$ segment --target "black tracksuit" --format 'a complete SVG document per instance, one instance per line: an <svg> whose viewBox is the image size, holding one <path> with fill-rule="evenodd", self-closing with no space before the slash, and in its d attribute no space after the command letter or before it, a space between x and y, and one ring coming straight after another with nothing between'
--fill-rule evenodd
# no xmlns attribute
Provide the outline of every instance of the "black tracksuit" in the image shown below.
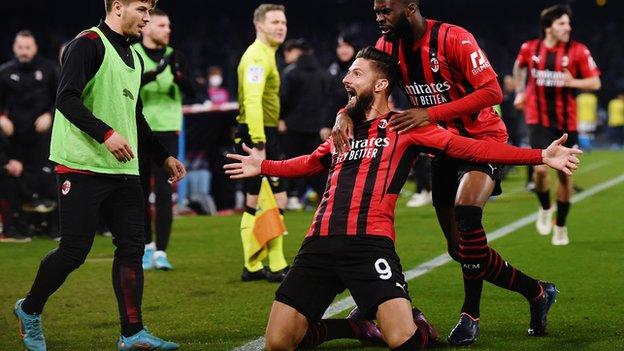
<svg viewBox="0 0 624 351"><path fill-rule="evenodd" d="M280 91L281 111L281 118L285 121L287 128L283 148L287 158L289 158L312 153L321 142L319 133L325 122L326 110L330 81L326 72L319 64L315 57L311 55L301 55L295 64L287 66L282 74L282 83ZM306 180L300 179L290 181L289 196L303 196L306 189ZM307 181L319 195L323 192L323 182L321 177L314 177Z"/></svg>
<svg viewBox="0 0 624 351"><path fill-rule="evenodd" d="M113 242L116 247L113 264L113 285L118 302L123 336L131 336L142 329L141 304L143 289L143 272L141 263L144 247L144 215L143 196L138 176L97 174L58 167L58 182L61 240L58 248L47 255L42 262L30 292L22 306L25 313L41 313L47 300L63 283L68 275L84 262L91 247L100 215L104 217L114 237ZM96 74L103 60L105 50L102 40L96 32L85 31L69 44L64 52L59 91L57 97L57 107L69 121L98 142L104 142L105 134L112 129L85 107L80 98L82 92L87 83ZM153 135L142 113L140 97L137 102L137 130L140 142L148 146L161 165L169 154ZM143 62L133 62L129 39L113 31L102 22L98 25L117 52L127 65L133 68Z"/></svg>

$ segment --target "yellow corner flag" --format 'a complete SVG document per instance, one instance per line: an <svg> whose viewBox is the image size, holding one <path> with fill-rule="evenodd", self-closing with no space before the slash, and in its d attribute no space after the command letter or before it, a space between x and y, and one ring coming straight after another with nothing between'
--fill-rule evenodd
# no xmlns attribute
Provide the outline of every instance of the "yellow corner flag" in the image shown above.
<svg viewBox="0 0 624 351"><path fill-rule="evenodd" d="M266 246L269 241L282 235L286 232L286 228L282 218L270 185L266 177L263 177L261 187L258 198L258 204L253 229L253 239L249 246L249 256L256 260L262 260L266 255Z"/></svg>

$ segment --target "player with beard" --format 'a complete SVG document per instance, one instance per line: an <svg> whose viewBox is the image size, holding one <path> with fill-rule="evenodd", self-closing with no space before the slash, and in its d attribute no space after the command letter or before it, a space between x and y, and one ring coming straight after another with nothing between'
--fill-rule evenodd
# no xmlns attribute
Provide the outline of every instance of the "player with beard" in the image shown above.
<svg viewBox="0 0 624 351"><path fill-rule="evenodd" d="M337 153L330 138L311 154L283 161L266 161L260 152L243 145L243 149L248 155L227 155L240 162L225 165L226 173L236 180L261 175L288 177L306 177L328 169L327 186L307 235L291 269L278 289L266 330L266 349L271 350L290 350L314 347L325 341L341 337L362 338L372 324L359 320L322 320L322 316L337 294L348 288L364 318L376 318L384 341L391 350L414 350L429 346L438 335L418 310L412 310L407 286L395 248L394 211L397 199L415 159L420 152L441 154L474 162L493 162L499 164L547 164L568 173L577 168L579 150L559 146L567 139L565 135L546 150L521 149L499 142L461 137L433 124L400 133L389 131L388 124L397 114L388 108L388 98L396 79L396 61L392 56L369 46L359 52L343 81L350 98L347 111L354 119L354 138L350 143L351 150L347 153Z"/></svg>
<svg viewBox="0 0 624 351"><path fill-rule="evenodd" d="M58 164L55 170L58 176L60 227L61 239L58 248L50 252L42 261L30 291L25 299L18 300L14 308L24 345L29 351L46 351L46 343L43 331L41 315L48 298L61 287L71 272L83 264L92 246L100 214L113 234L113 243L116 247L112 268L112 281L118 305L122 333L117 342L117 350L173 350L179 348L177 344L165 341L150 334L144 326L142 317L143 273L141 262L144 246L144 206L139 177L139 166L135 153L141 139L158 160L158 164L167 170L173 182L181 180L185 173L184 166L167 152L155 137L144 117L139 92L144 63L130 44L131 40L138 37L150 18L150 10L155 6L156 0L105 0L106 19L97 26L81 32L67 47L64 53L50 148L50 159Z"/></svg>
<svg viewBox="0 0 624 351"><path fill-rule="evenodd" d="M463 28L450 24L423 18L420 12L418 0L374 0L374 12L383 36L377 41L376 47L396 58L399 63L400 85L410 102L412 108L397 114L389 123L390 129L401 134L421 125L436 124L456 134L480 140L507 142L507 134L504 124L492 107L502 101L502 92L490 63L472 35ZM449 344L456 346L473 344L479 332L480 302L483 280L521 294L529 301L531 316L528 335L546 335L545 317L558 292L553 284L540 282L524 274L502 259L498 253L487 245L487 239L482 223L483 208L490 196L501 194L502 167L496 163L484 164L456 160L446 157L437 157L432 163L433 202L439 222L447 241L449 255L461 265L464 278L465 297L459 321L448 337ZM348 139L352 136L352 124L347 114L341 113L332 132L336 149L340 152L349 147Z"/></svg>

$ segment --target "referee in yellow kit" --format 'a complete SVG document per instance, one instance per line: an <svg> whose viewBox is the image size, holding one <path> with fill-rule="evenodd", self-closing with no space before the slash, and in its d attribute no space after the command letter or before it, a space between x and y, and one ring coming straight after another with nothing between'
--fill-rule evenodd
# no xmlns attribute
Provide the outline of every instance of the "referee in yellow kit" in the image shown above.
<svg viewBox="0 0 624 351"><path fill-rule="evenodd" d="M276 51L285 40L287 29L284 5L262 4L255 10L253 19L256 30L256 39L244 53L238 67L238 99L240 106L240 113L237 119L239 124L236 137L240 153L242 142L257 150L267 159L277 160L281 154L279 146L277 129L280 112L280 100L279 96L280 78L276 63ZM244 180L244 190L246 194L246 208L241 220L241 235L245 260L244 268L241 277L242 281L249 281L266 279L272 282L281 282L287 273L288 267L283 254L283 237L280 236L268 242L268 250L269 270L265 269L261 261L254 258L248 250L253 236L253 227L261 182L261 177ZM287 198L283 183L278 179L272 178L270 182L281 213L286 204Z"/></svg>

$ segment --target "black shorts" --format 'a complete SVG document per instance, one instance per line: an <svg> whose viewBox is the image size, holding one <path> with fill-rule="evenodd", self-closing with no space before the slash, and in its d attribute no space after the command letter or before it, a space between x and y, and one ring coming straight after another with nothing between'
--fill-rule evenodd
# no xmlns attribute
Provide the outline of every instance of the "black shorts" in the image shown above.
<svg viewBox="0 0 624 351"><path fill-rule="evenodd" d="M348 289L362 313L369 319L374 319L379 305L384 302L396 298L410 298L400 262L392 241L382 237L331 236L306 238L290 270L276 292L276 300L294 308L313 322L321 319L324 313L338 294Z"/></svg>
<svg viewBox="0 0 624 351"><path fill-rule="evenodd" d="M278 132L276 127L266 127L264 128L266 139L265 147L267 160L281 160L285 158L279 144ZM242 143L245 143L249 148L253 145L249 133L247 124L239 124L235 136L237 153L244 154L242 147ZM261 177L257 177L253 178L245 178L243 181L243 191L247 194L258 195L261 187ZM267 177L274 193L277 193L285 191L285 187L282 180L277 177Z"/></svg>
<svg viewBox="0 0 624 351"><path fill-rule="evenodd" d="M432 162L432 200L434 207L453 207L461 178L467 173L473 171L478 171L486 174L497 183L491 194L493 196L502 194L501 182L504 174L504 166L469 162L443 157L435 157Z"/></svg>
<svg viewBox="0 0 624 351"><path fill-rule="evenodd" d="M539 125L529 125L530 143L532 148L546 148L554 141L560 138L564 133L568 133L568 138L564 146L568 147L572 147L578 145L578 132L567 132L561 131L543 126L538 124Z"/></svg>

